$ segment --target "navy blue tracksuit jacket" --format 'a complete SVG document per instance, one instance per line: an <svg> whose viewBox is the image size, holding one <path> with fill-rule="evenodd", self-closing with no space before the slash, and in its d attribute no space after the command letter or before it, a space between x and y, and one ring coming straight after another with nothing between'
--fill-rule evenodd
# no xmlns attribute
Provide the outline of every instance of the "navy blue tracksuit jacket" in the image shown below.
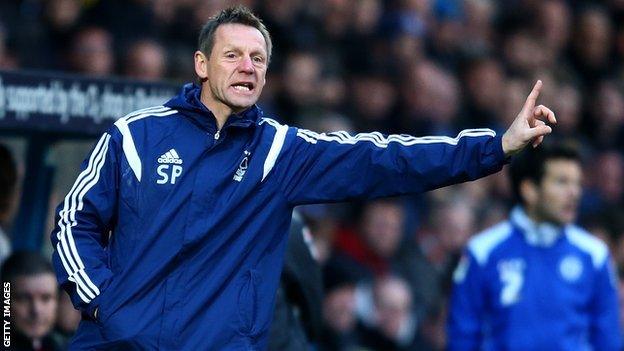
<svg viewBox="0 0 624 351"><path fill-rule="evenodd" d="M352 135L345 132L319 133L287 126L265 117L256 106L229 118L221 130L217 130L215 117L200 101L200 87L188 83L180 94L162 106L137 111L118 120L99 140L82 166L82 172L58 209L55 229L50 236L55 250L53 258L59 281L69 293L75 306L83 312L83 319L71 345L73 349L262 350L266 344L293 206L302 204L343 201L420 192L454 183L475 179L500 170L505 162L500 137L488 129L464 130L456 137L421 137L368 133ZM98 317L92 317L97 306Z"/></svg>

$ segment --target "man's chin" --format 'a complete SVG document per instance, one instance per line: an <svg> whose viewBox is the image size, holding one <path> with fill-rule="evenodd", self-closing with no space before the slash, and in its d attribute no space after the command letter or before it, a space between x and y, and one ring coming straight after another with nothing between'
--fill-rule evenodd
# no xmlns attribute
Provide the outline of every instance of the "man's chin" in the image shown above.
<svg viewBox="0 0 624 351"><path fill-rule="evenodd" d="M38 329L36 330L30 330L24 333L29 339L39 339L45 337L46 334L48 334L44 332L47 330L43 329Z"/></svg>
<svg viewBox="0 0 624 351"><path fill-rule="evenodd" d="M255 97L251 97L242 99L244 98L229 99L228 104L232 110L232 111L236 112L240 112L245 110L252 106L256 103L258 99Z"/></svg>
<svg viewBox="0 0 624 351"><path fill-rule="evenodd" d="M573 223L576 217L576 213L562 213L556 216L553 216L550 221L554 224L560 226L565 226L565 225Z"/></svg>

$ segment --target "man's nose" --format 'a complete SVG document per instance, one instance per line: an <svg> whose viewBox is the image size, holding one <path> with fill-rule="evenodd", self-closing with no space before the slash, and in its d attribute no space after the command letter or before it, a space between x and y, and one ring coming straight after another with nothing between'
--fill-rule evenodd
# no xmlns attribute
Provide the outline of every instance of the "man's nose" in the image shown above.
<svg viewBox="0 0 624 351"><path fill-rule="evenodd" d="M251 57L247 56L244 56L240 62L239 67L238 67L240 72L244 73L248 73L250 74L254 72L254 68L253 63Z"/></svg>
<svg viewBox="0 0 624 351"><path fill-rule="evenodd" d="M30 318L35 319L37 319L41 314L42 308L41 304L35 301L34 301L29 305Z"/></svg>

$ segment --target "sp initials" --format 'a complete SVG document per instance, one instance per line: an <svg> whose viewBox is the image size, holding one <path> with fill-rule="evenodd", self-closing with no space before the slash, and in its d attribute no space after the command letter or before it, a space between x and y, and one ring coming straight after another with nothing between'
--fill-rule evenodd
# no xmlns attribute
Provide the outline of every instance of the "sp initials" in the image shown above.
<svg viewBox="0 0 624 351"><path fill-rule="evenodd" d="M183 170L182 166L176 165L166 164L162 164L157 167L157 172L160 177L157 181L158 184L165 184L169 182L174 185L177 179L181 175Z"/></svg>

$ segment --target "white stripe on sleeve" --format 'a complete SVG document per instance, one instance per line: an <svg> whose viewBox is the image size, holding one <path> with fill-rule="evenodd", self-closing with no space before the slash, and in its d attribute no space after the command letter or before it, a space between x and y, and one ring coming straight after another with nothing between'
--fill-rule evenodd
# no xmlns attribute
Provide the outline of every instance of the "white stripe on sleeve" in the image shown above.
<svg viewBox="0 0 624 351"><path fill-rule="evenodd" d="M276 128L276 132L271 146L264 163L262 182L265 179L274 166L276 161L283 146L286 136L289 127L285 125L281 125Z"/></svg>
<svg viewBox="0 0 624 351"><path fill-rule="evenodd" d="M318 133L304 129L297 130L297 136L303 139L307 142L315 144L319 141L336 142L342 144L354 144L361 141L367 141L372 143L376 146L382 148L386 148L391 142L395 142L407 146L419 144L442 143L446 143L452 145L456 145L462 137L475 137L488 136L493 137L497 135L493 130L487 129L467 129L462 131L454 138L446 136L434 136L416 137L403 134L402 135L392 134L385 137L380 132L364 133L359 133L353 136L343 131L327 133Z"/></svg>
<svg viewBox="0 0 624 351"><path fill-rule="evenodd" d="M86 184L96 178L95 182L104 163L110 139L110 135L105 133L100 139L89 159L87 168L81 172L69 193L65 197L63 209L59 213L60 218L58 223L61 230L57 234L58 243L57 250L70 281L75 281L78 294L84 302L88 303L99 294L99 289L93 284L91 280L84 271L84 265L79 255L71 233L71 226L75 225L76 197L78 193L84 194L83 190ZM68 222L71 217L73 223Z"/></svg>

